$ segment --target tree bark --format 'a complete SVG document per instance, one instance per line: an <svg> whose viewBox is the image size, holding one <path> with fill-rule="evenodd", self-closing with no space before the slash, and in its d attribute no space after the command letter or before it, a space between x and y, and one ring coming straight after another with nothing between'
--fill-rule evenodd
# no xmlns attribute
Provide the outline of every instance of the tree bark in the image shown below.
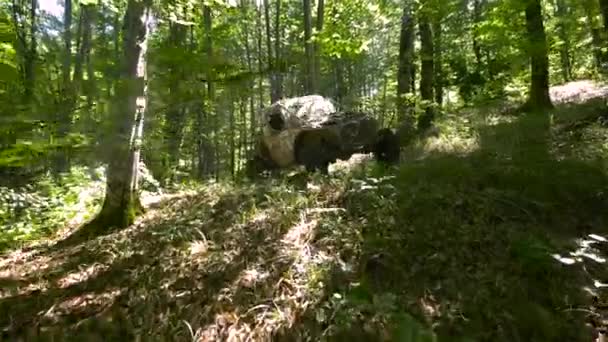
<svg viewBox="0 0 608 342"><path fill-rule="evenodd" d="M555 0L555 14L558 19L558 25L557 29L560 42L559 50L561 66L561 72L564 83L569 82L572 78L572 73L570 51L570 41L566 24L569 15L569 11L564 0Z"/></svg>
<svg viewBox="0 0 608 342"><path fill-rule="evenodd" d="M262 15L260 10L256 6L256 13L257 41L257 48L258 66L258 70L260 77L258 77L258 89L259 103L259 107L263 107L264 101L263 80L261 76L263 71L263 54L262 50L263 45L262 40L263 40L262 27L262 18L261 20Z"/></svg>
<svg viewBox="0 0 608 342"><path fill-rule="evenodd" d="M56 153L54 164L54 172L57 174L69 171L70 165L70 149L65 140L69 134L72 118L72 111L74 106L75 94L73 95L71 78L72 44L71 23L72 25L72 4L71 0L65 0L64 5L64 19L63 36L64 52L62 62L62 86L59 112L57 136L61 144Z"/></svg>
<svg viewBox="0 0 608 342"><path fill-rule="evenodd" d="M443 63L442 48L443 50L442 33L442 24L441 26L442 17L440 16L435 19L433 23L434 45L434 70L435 74L434 83L434 87L435 101L440 108L443 104Z"/></svg>
<svg viewBox="0 0 608 342"><path fill-rule="evenodd" d="M317 88L315 92L320 92L321 70L321 45L316 41L313 47L314 55L314 82ZM324 21L324 0L318 0L317 8L316 27L316 34L318 35L322 32Z"/></svg>
<svg viewBox="0 0 608 342"><path fill-rule="evenodd" d="M434 119L434 110L432 104L433 100L434 68L433 54L434 50L433 45L433 36L429 18L427 13L421 13L419 23L421 47L421 67L420 90L420 97L428 103L424 112L419 119L418 124L419 131L424 131L430 127Z"/></svg>
<svg viewBox="0 0 608 342"><path fill-rule="evenodd" d="M600 6L600 10L602 15L605 34L606 35L608 35L608 0L599 0Z"/></svg>
<svg viewBox="0 0 608 342"><path fill-rule="evenodd" d="M168 157L166 168L169 172L169 177L172 178L179 161L179 154L183 136L183 130L185 119L185 112L183 108L178 107L178 103L181 90L179 85L185 78L182 65L173 63L169 67L170 71L169 96L170 109L166 110L165 120L166 124L165 129L165 144ZM185 26L176 23L172 23L169 30L169 43L173 48L180 49L185 49L186 31Z"/></svg>
<svg viewBox="0 0 608 342"><path fill-rule="evenodd" d="M303 0L304 24L304 34L305 60L305 77L304 88L306 94L311 94L316 92L316 87L314 77L314 56L313 45L311 40L312 36L312 29L311 6L311 0Z"/></svg>
<svg viewBox="0 0 608 342"><path fill-rule="evenodd" d="M274 88L275 99L273 102L278 100L283 97L283 79L282 74L284 71L283 69L285 64L282 60L281 49L281 39L282 37L281 32L282 32L280 19L281 9L281 4L282 0L276 0L275 27L275 48L274 61L275 69L274 73L275 77L274 79L275 83L274 82L275 90Z"/></svg>
<svg viewBox="0 0 608 342"><path fill-rule="evenodd" d="M594 58L596 69L598 72L603 73L602 65L605 59L605 55L602 51L603 44L602 43L602 37L601 30L597 22L594 9L595 10L597 3L594 2L594 0L586 0L583 6L587 20L591 37L591 41Z"/></svg>
<svg viewBox="0 0 608 342"><path fill-rule="evenodd" d="M267 57L268 73L269 77L270 89L270 97L271 103L277 101L279 97L277 92L276 79L276 73L274 68L271 37L270 14L270 6L268 0L264 0L264 11L265 23L266 37Z"/></svg>
<svg viewBox="0 0 608 342"><path fill-rule="evenodd" d="M482 54L481 47L478 40L478 36L475 27L472 32L473 44L473 51L475 56L476 64L476 68L477 72L481 72L484 68L483 67ZM482 21L482 8L483 4L482 4L481 0L473 0L473 24L476 25Z"/></svg>
<svg viewBox="0 0 608 342"><path fill-rule="evenodd" d="M90 61L90 56L92 33L93 15L95 9L93 5L81 5L81 18L77 35L80 42L77 46L77 53L74 64L74 75L73 79L75 93L80 91L83 75L83 64L87 62L87 73L89 80L92 76L93 71L88 68L92 68ZM91 75L88 75L90 71Z"/></svg>
<svg viewBox="0 0 608 342"><path fill-rule="evenodd" d="M129 0L124 18L122 49L120 61L119 77L116 81L117 85L117 91L114 95L112 106L112 122L115 135L110 146L113 155L108 164L105 198L100 213L84 228L92 229L91 233L98 233L100 229L106 229L111 227L122 228L132 224L138 212L142 210L138 190L138 173L144 118L147 103L147 84L146 61L147 39L150 1Z"/></svg>
<svg viewBox="0 0 608 342"><path fill-rule="evenodd" d="M414 42L414 19L412 13L411 4L408 0L404 6L401 21L400 41L398 61L397 84L397 96L398 120L403 131L401 136L408 136L413 132L414 124L413 114L410 110L411 106L406 96L412 92L413 64Z"/></svg>
<svg viewBox="0 0 608 342"><path fill-rule="evenodd" d="M535 111L540 111L553 108L549 93L549 71L548 52L543 20L542 13L542 9L540 0L527 0L525 11L527 33L529 37L529 53L531 73L530 88L529 98L524 109Z"/></svg>

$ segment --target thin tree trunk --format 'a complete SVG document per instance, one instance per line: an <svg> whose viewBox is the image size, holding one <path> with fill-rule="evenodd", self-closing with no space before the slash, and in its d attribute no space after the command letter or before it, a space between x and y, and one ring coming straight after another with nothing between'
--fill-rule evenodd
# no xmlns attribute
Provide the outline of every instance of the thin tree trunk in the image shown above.
<svg viewBox="0 0 608 342"><path fill-rule="evenodd" d="M259 103L259 107L262 107L264 104L263 79L261 76L263 71L263 58L262 45L263 47L262 40L263 40L262 33L262 18L261 20L262 15L260 10L256 6L256 13L257 41L258 72L260 76L258 78L258 89Z"/></svg>
<svg viewBox="0 0 608 342"><path fill-rule="evenodd" d="M166 112L165 119L166 124L165 131L166 147L168 155L168 165L165 165L169 171L170 178L172 178L179 161L179 156L180 148L183 138L183 130L185 118L185 113L183 109L179 107L177 102L180 96L179 84L184 80L185 76L183 70L183 66L173 63L170 68L171 79L169 85L169 99L171 106ZM184 26L176 23L172 23L169 32L169 44L176 49L185 49L184 45L186 37L186 31Z"/></svg>
<svg viewBox="0 0 608 342"><path fill-rule="evenodd" d="M251 151L253 150L255 134L255 105L254 94L250 92L247 97L249 101L249 133L246 129L246 134L244 137L244 142L248 156ZM250 44L249 39L249 31L246 27L244 30L245 37L244 38L244 42L246 54L246 59L248 71L252 73L254 72L253 67L252 57ZM255 85L253 79L249 84L252 90ZM258 77L258 80L261 80L261 77ZM243 6L244 10L247 9ZM245 16L247 13L245 10Z"/></svg>
<svg viewBox="0 0 608 342"><path fill-rule="evenodd" d="M207 117L213 116L212 122L213 140L213 146L212 153L208 153L207 157L211 159L208 163L216 179L219 179L219 139L218 135L219 125L219 118L214 107L215 95L214 83L210 81L214 78L214 66L212 62L208 70L207 77L208 81L207 86L207 98L208 100ZM208 61L213 61L213 54L212 21L211 8L208 6L204 6L203 11L203 17L205 33L205 48Z"/></svg>
<svg viewBox="0 0 608 342"><path fill-rule="evenodd" d="M560 45L559 50L561 66L562 80L563 78L564 83L568 82L572 80L572 76L570 50L570 42L566 25L566 21L569 15L569 10L566 6L565 0L555 0L555 14L558 19L558 34L560 41Z"/></svg>
<svg viewBox="0 0 608 342"><path fill-rule="evenodd" d="M414 35L414 22L412 14L411 4L408 0L404 6L401 21L401 25L398 62L397 83L397 97L398 119L401 132L403 137L409 136L412 132L414 119L409 109L411 107L406 97L412 90L413 69Z"/></svg>
<svg viewBox="0 0 608 342"><path fill-rule="evenodd" d="M477 72L482 72L483 68L482 54L481 47L478 40L478 35L475 27L472 32L473 40L473 51L475 56L476 64L476 68ZM481 0L473 0L473 21L474 25L479 24L482 20L482 4Z"/></svg>
<svg viewBox="0 0 608 342"><path fill-rule="evenodd" d="M78 50L75 60L74 75L73 79L75 92L78 93L81 85L83 74L83 64L89 59L91 47L92 32L93 14L95 9L93 5L81 5L81 19L79 24L78 35L80 43L77 44ZM91 67L91 63L87 63L87 68ZM87 73L92 72L92 70L87 69ZM91 74L87 76L91 79Z"/></svg>
<svg viewBox="0 0 608 342"><path fill-rule="evenodd" d="M228 112L229 120L229 140L230 162L230 171L231 179L234 180L235 176L235 165L236 167L235 158L235 152L236 154L235 146L235 116L234 111L235 113L234 97L233 99L231 95L228 100L229 104L227 105L229 113Z"/></svg>
<svg viewBox="0 0 608 342"><path fill-rule="evenodd" d="M314 75L315 83L317 88L316 91L320 93L321 69L321 46L317 41L314 45L313 49L315 57L314 62ZM318 0L317 6L316 29L316 34L318 35L322 32L323 28L324 20L324 0Z"/></svg>
<svg viewBox="0 0 608 342"><path fill-rule="evenodd" d="M427 13L421 13L419 24L421 47L421 67L420 90L421 99L433 103L434 64L433 61L433 36L429 19ZM430 127L434 119L434 111L432 105L427 105L425 112L420 118L418 122L418 127L419 131L424 131Z"/></svg>
<svg viewBox="0 0 608 342"><path fill-rule="evenodd" d="M144 2L129 0L124 18L124 26L123 47L120 62L119 78L116 80L118 92L114 95L112 109L112 122L115 134L111 143L112 157L108 163L107 176L106 195L100 212L94 220L85 227L91 229L93 233L98 233L98 230L113 227L122 228L132 224L138 212L142 210L138 190L138 172L142 138L144 117L147 103L147 87L146 58L149 11L150 4L149 0Z"/></svg>
<svg viewBox="0 0 608 342"><path fill-rule="evenodd" d="M84 55L87 71L86 93L89 111L91 111L93 106L94 101L97 95L96 82L96 78L92 61L93 59L91 51L91 43L93 39L93 24L96 19L96 6L85 6L86 19L85 22L85 32L86 30L85 39L83 42L84 48Z"/></svg>
<svg viewBox="0 0 608 342"><path fill-rule="evenodd" d="M600 6L600 10L602 15L604 28L605 34L608 35L608 0L599 0Z"/></svg>
<svg viewBox="0 0 608 342"><path fill-rule="evenodd" d="M271 103L277 101L280 95L277 93L276 78L276 71L274 67L273 58L271 39L270 13L270 6L268 0L264 0L264 11L265 23L266 37L267 57L268 73L269 77L270 89L270 93Z"/></svg>
<svg viewBox="0 0 608 342"><path fill-rule="evenodd" d="M283 69L285 64L282 60L281 49L281 41L282 37L281 33L282 31L280 19L281 9L281 4L282 0L275 0L276 4L275 11L276 9L275 18L275 44L274 57L275 72L274 70L275 78L275 91L274 89L275 97L275 101L281 99L283 96L283 79L282 74L284 71Z"/></svg>
<svg viewBox="0 0 608 342"><path fill-rule="evenodd" d="M435 70L434 89L435 101L440 108L443 104L443 67L442 69L443 62L442 51L443 47L442 36L442 24L441 26L442 17L439 17L434 20L433 26L434 42L434 72Z"/></svg>
<svg viewBox="0 0 608 342"><path fill-rule="evenodd" d="M312 36L312 29L311 6L311 0L303 0L304 24L304 33L305 59L305 82L304 82L306 94L311 94L317 91L314 76L314 56L313 45L311 40Z"/></svg>
<svg viewBox="0 0 608 342"><path fill-rule="evenodd" d="M38 5L38 0L31 0L30 17L31 24L30 29L30 42L29 51L27 55L25 66L25 87L24 92L26 101L29 102L33 95L34 86L35 82L35 67L37 56L37 17L36 12Z"/></svg>
<svg viewBox="0 0 608 342"><path fill-rule="evenodd" d="M528 0L525 10L527 32L529 37L529 52L531 72L530 91L529 97L526 105L526 109L542 111L553 107L549 94L549 66L547 45L542 14L542 9L540 0Z"/></svg>
<svg viewBox="0 0 608 342"><path fill-rule="evenodd" d="M602 46L603 48L601 31L597 22L594 10L596 3L594 3L594 0L586 0L583 6L587 20L591 37L591 42L594 58L596 69L599 72L603 72L602 64L605 59L605 54L602 53Z"/></svg>
<svg viewBox="0 0 608 342"><path fill-rule="evenodd" d="M72 36L71 32L72 16L72 4L71 0L65 0L64 5L64 30L63 34L64 54L62 64L62 83L61 108L58 109L61 116L58 121L58 139L65 139L69 133L72 119L73 100L75 95L72 91L71 84ZM57 152L55 160L55 172L60 173L68 171L70 167L69 146L67 146L65 141L62 141L62 145Z"/></svg>

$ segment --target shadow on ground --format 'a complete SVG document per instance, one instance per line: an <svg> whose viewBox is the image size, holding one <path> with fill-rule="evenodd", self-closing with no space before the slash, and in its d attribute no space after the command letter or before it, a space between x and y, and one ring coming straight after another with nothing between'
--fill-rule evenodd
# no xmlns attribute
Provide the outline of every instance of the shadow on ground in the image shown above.
<svg viewBox="0 0 608 342"><path fill-rule="evenodd" d="M259 295L270 292L290 264L290 256L279 253L281 238L298 218L292 212L272 207L272 191L259 187L235 194L224 193L214 199L212 193L201 193L176 199L148 215L133 227L78 245L48 248L24 260L15 255L1 265L0 325L2 329L2 340L29 340L57 338L72 340L132 339L142 337L165 340L186 340L191 338L189 329L207 334L208 341L222 335L222 324L214 321L224 319L227 328L238 308L249 308ZM269 211L267 215L258 218L246 216L256 206L259 212ZM264 273L263 282L259 282L260 275L254 272Z"/></svg>

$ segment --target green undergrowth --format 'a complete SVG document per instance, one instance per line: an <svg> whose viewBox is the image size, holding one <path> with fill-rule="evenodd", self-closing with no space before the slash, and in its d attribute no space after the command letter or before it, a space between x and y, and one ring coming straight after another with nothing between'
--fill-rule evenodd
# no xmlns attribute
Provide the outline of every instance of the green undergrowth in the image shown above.
<svg viewBox="0 0 608 342"><path fill-rule="evenodd" d="M58 229L63 228L78 216L82 216L78 223L91 217L99 203L103 194L104 184L100 174L95 175L85 168L75 167L68 173L56 178L48 174L43 175L32 181L30 185L14 189L4 187L0 187L0 252L8 248L14 248L24 244L50 236L55 233Z"/></svg>
<svg viewBox="0 0 608 342"><path fill-rule="evenodd" d="M592 285L591 277L577 266L566 267L555 260L554 254L566 255L575 249L575 240L591 233L607 236L608 230L608 181L605 161L608 155L591 140L568 141L575 150L595 149L593 159L583 154L567 153L551 147L557 142L564 143L564 136L551 130L548 117L531 114L514 119L471 127L475 133L462 136L477 138L476 149L463 149L461 153L429 152L421 159L409 160L397 170L372 166L357 175L363 180L353 182L346 200L350 228L356 223L361 233L358 277L356 282L342 288L337 297L341 300L337 323L343 327L360 327L372 322L388 331L391 340L409 340L400 334L422 334L432 328L438 341L590 341L591 335L585 324L589 299L582 287ZM337 340L349 335L337 328ZM428 337L414 338L409 335L411 341L432 340ZM596 129L606 134L606 129L596 125ZM599 110L594 105L586 110Z"/></svg>

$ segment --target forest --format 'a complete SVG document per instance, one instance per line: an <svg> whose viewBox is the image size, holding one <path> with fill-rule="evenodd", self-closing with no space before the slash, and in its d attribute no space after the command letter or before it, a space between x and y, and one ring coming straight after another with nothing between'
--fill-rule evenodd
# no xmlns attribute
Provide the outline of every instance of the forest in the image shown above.
<svg viewBox="0 0 608 342"><path fill-rule="evenodd" d="M608 341L608 0L1 0L0 5L0 341L495 341Z"/></svg>

